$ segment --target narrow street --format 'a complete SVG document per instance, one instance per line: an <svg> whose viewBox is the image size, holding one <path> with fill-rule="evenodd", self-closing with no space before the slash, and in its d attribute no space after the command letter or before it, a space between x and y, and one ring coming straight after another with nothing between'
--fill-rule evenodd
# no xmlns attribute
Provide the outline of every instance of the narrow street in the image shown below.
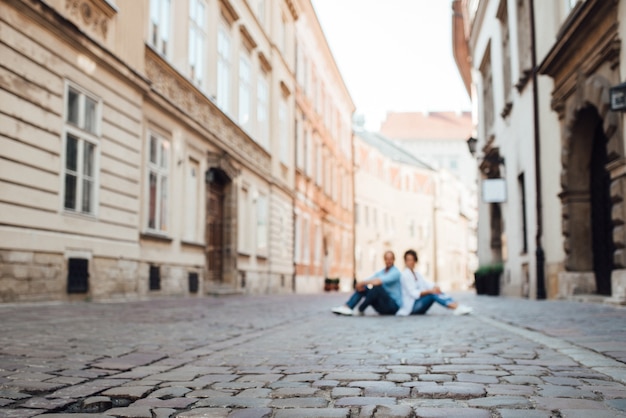
<svg viewBox="0 0 626 418"><path fill-rule="evenodd" d="M58 416L171 417L592 417L596 418L626 416L626 310L599 304L478 297L471 294L456 295L476 310L474 315L457 318L440 307L433 307L427 316L402 318L376 316L371 311L364 317L342 317L331 315L329 308L344 301L346 294L334 294L243 297L177 298L118 303L0 305L0 417Z"/></svg>

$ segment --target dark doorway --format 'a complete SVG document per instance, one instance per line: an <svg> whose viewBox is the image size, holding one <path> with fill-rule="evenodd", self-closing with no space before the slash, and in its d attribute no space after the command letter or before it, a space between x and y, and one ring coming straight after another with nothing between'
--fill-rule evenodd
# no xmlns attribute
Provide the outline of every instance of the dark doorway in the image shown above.
<svg viewBox="0 0 626 418"><path fill-rule="evenodd" d="M87 293L89 289L89 266L88 268L89 261L88 259L76 258L68 258L68 269L67 292L70 293Z"/></svg>
<svg viewBox="0 0 626 418"><path fill-rule="evenodd" d="M214 169L210 169L207 184L206 231L206 256L208 272L207 279L214 282L223 282L224 255L224 206L228 177L221 171Z"/></svg>
<svg viewBox="0 0 626 418"><path fill-rule="evenodd" d="M604 132L602 120L597 116L591 152L590 169L591 230L592 236L593 260L593 267L598 295L611 295L611 273L613 269L613 261L614 245L613 247L611 212L612 206L610 194L610 175L606 168L608 160L607 153L607 144L608 140Z"/></svg>

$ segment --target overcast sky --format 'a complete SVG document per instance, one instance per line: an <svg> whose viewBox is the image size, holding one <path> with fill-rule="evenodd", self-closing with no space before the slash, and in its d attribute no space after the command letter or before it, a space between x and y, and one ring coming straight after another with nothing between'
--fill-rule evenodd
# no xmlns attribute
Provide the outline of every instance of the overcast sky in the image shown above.
<svg viewBox="0 0 626 418"><path fill-rule="evenodd" d="M312 0L334 56L359 113L365 116L367 129L377 130L388 111L414 111L471 110L470 102L453 59L451 41L451 0Z"/></svg>

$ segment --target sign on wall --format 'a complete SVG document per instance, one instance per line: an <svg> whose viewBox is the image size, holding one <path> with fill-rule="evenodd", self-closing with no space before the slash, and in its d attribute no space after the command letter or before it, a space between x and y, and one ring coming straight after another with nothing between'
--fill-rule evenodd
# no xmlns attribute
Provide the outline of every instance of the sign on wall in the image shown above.
<svg viewBox="0 0 626 418"><path fill-rule="evenodd" d="M485 203L503 203L507 201L507 196L506 183L504 178L496 178L492 179L486 179L482 180L482 201Z"/></svg>

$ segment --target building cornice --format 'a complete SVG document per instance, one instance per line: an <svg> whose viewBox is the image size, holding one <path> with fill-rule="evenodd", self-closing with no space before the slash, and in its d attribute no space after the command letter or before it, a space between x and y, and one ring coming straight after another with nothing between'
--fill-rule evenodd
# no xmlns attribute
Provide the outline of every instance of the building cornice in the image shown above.
<svg viewBox="0 0 626 418"><path fill-rule="evenodd" d="M151 90L163 98L181 112L182 120L186 120L193 128L212 140L223 150L227 152L239 162L256 171L264 177L268 177L271 170L271 157L263 148L249 137L242 129L220 110L214 102L198 91L192 83L175 69L161 56L146 44L145 53L146 74L151 82Z"/></svg>

